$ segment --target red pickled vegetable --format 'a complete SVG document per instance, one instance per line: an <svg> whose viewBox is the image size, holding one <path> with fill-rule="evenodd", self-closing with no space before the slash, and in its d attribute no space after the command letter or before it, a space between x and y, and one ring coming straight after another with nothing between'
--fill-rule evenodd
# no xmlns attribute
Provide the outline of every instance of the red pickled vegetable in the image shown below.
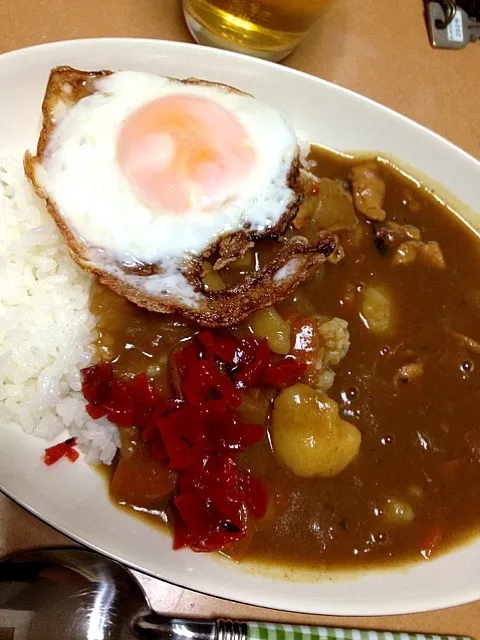
<svg viewBox="0 0 480 640"><path fill-rule="evenodd" d="M89 415L92 419L98 419L106 415L107 411L102 405L98 405L88 404L86 406L86 410Z"/></svg>
<svg viewBox="0 0 480 640"><path fill-rule="evenodd" d="M271 365L271 354L266 340L258 341L252 338L240 339L202 331L191 342L171 355L171 378L177 398L164 401L145 373L138 374L130 381L122 382L115 378L111 364L103 363L82 371L84 395L88 401L87 412L95 419L105 416L120 427L137 426L152 458L177 473L177 487L173 505L175 525L173 548L190 547L196 551L215 551L226 548L246 537L249 518L263 518L267 510L268 494L262 482L237 467L234 456L264 437L264 425L243 423L237 411L242 401L242 388L257 388L265 384L279 388L291 385L306 371L308 363L289 356ZM49 459L66 455L72 460L79 454L62 443L50 454Z"/></svg>
<svg viewBox="0 0 480 640"><path fill-rule="evenodd" d="M268 503L268 494L264 486L260 481L249 474L242 473L240 479L241 485L245 493L246 501L246 505L250 513L256 518L263 518L266 514Z"/></svg>
<svg viewBox="0 0 480 640"><path fill-rule="evenodd" d="M69 448L65 443L60 443L46 449L45 450L44 460L45 464L49 466L55 463L63 457L65 456Z"/></svg>
<svg viewBox="0 0 480 640"><path fill-rule="evenodd" d="M108 420L118 426L133 426L135 413L135 403L127 385L116 380L112 380L110 390L110 399L102 404L107 411L106 415Z"/></svg>
<svg viewBox="0 0 480 640"><path fill-rule="evenodd" d="M226 337L218 337L215 342L215 354L221 361L230 365L238 365L243 355L243 350L241 344L239 345L238 341L232 338Z"/></svg>
<svg viewBox="0 0 480 640"><path fill-rule="evenodd" d="M202 414L206 416L211 415L222 415L226 413L229 408L229 404L226 400L222 398L222 399L209 400L202 404L200 408Z"/></svg>
<svg viewBox="0 0 480 640"><path fill-rule="evenodd" d="M263 376L263 381L272 386L278 388L284 388L292 385L307 371L307 364L295 360L294 358L287 356L275 365L269 365Z"/></svg>
<svg viewBox="0 0 480 640"><path fill-rule="evenodd" d="M195 342L189 344L180 351L180 357L179 361L180 367L180 373L183 375L188 368L192 366L199 361L200 357L200 352L198 347Z"/></svg>
<svg viewBox="0 0 480 640"><path fill-rule="evenodd" d="M211 512L212 510L206 499L199 499L199 495L193 492L175 496L174 503L186 525L189 533L196 538L203 538L208 536L210 523L213 514Z"/></svg>
<svg viewBox="0 0 480 640"><path fill-rule="evenodd" d="M103 403L109 397L111 383L113 378L113 370L111 364L106 362L102 362L91 367L85 368L81 371L82 377L82 391L84 396L88 402L95 405Z"/></svg>
<svg viewBox="0 0 480 640"><path fill-rule="evenodd" d="M234 365L239 366L245 366L251 364L255 358L258 349L259 343L256 339L252 338L245 338L241 340L235 356ZM268 347L268 342L265 340L265 341Z"/></svg>
<svg viewBox="0 0 480 640"><path fill-rule="evenodd" d="M214 335L209 331L204 331L197 335L197 339L201 344L204 347L205 353L208 357L214 357L216 349L215 348L215 343L216 341Z"/></svg>
<svg viewBox="0 0 480 640"><path fill-rule="evenodd" d="M208 454L201 462L180 473L178 484L178 491L174 503L179 515L179 519L174 544L175 548L187 545L198 551L215 551L229 546L246 536L246 516L243 493L239 484L240 474L232 458L225 458L216 454Z"/></svg>
<svg viewBox="0 0 480 640"><path fill-rule="evenodd" d="M261 440L264 434L264 429L263 425L243 423L232 421L228 426L224 425L222 432L218 439L220 449L224 449L233 452L240 453L248 446Z"/></svg>
<svg viewBox="0 0 480 640"><path fill-rule="evenodd" d="M231 545L245 536L244 526L241 527L223 518L221 514L212 502L196 494L189 494L177 495L174 499L174 504L179 513L179 517L183 522L179 527L177 522L176 529L180 530L180 536L175 538L174 545L176 549L187 545L196 551L211 552L220 550Z"/></svg>
<svg viewBox="0 0 480 640"><path fill-rule="evenodd" d="M174 529L173 544L172 546L174 550L178 550L184 548L188 546L191 538L185 522L181 516L178 511L174 511Z"/></svg>
<svg viewBox="0 0 480 640"><path fill-rule="evenodd" d="M266 369L270 363L271 355L266 338L265 339L259 342L253 360L238 371L234 376L235 380L239 386L249 388L258 386L261 382Z"/></svg>
<svg viewBox="0 0 480 640"><path fill-rule="evenodd" d="M243 493L239 488L226 492L223 487L212 488L209 491L208 499L218 513L218 520L215 528L221 531L225 529L228 531L228 525L230 525L231 533L240 533L245 526L245 510L243 502ZM226 528L224 523L228 523Z"/></svg>
<svg viewBox="0 0 480 640"><path fill-rule="evenodd" d="M52 446L45 449L44 460L45 464L49 466L55 463L66 455L73 463L79 456L78 452L73 449L77 443L77 438L70 438L65 441ZM73 450L73 454L69 452Z"/></svg>
<svg viewBox="0 0 480 640"><path fill-rule="evenodd" d="M212 362L204 361L203 366L203 372L209 384L209 391L212 389L216 390L222 398L226 401L229 406L236 408L241 404L241 395L239 391L228 376L224 375L220 371Z"/></svg>
<svg viewBox="0 0 480 640"><path fill-rule="evenodd" d="M237 441L241 447L245 448L250 445L260 441L263 437L265 432L264 426L259 424L239 423L237 426Z"/></svg>
<svg viewBox="0 0 480 640"><path fill-rule="evenodd" d="M168 465L169 469L178 470L189 467L196 458L201 458L204 452L202 445L206 437L205 421L203 416L201 410L194 406L184 405L184 406L158 421L158 427L167 451L169 459Z"/></svg>
<svg viewBox="0 0 480 640"><path fill-rule="evenodd" d="M197 360L189 364L186 368L182 385L181 386L184 397L187 403L197 405L203 402L208 398L211 388L211 382L209 374L207 370L208 361ZM216 373L219 371L214 367Z"/></svg>
<svg viewBox="0 0 480 640"><path fill-rule="evenodd" d="M205 349L208 356L211 357L215 356L221 361L227 364L234 366L241 364L246 364L247 360L246 356L247 350L251 350L251 345L248 344L244 345L242 340L238 340L231 337L219 336L215 336L209 331L205 331L196 336Z"/></svg>
<svg viewBox="0 0 480 640"><path fill-rule="evenodd" d="M223 376L216 381L215 388L222 398L228 403L229 407L236 409L240 406L242 399L241 393L233 383L227 376Z"/></svg>
<svg viewBox="0 0 480 640"><path fill-rule="evenodd" d="M135 402L148 407L155 407L158 403L160 399L160 395L157 389L152 385L147 376L143 371L142 373L136 375L132 382L130 383L129 388L130 393Z"/></svg>
<svg viewBox="0 0 480 640"><path fill-rule="evenodd" d="M66 455L70 462L74 462L78 459L79 455L79 452L75 449L71 447L67 450Z"/></svg>
<svg viewBox="0 0 480 640"><path fill-rule="evenodd" d="M159 402L153 411L149 415L148 420L143 424L136 425L143 427L142 436L143 441L149 440L152 436L154 432L158 427L158 421L172 411L182 405L180 400L168 400L163 402Z"/></svg>

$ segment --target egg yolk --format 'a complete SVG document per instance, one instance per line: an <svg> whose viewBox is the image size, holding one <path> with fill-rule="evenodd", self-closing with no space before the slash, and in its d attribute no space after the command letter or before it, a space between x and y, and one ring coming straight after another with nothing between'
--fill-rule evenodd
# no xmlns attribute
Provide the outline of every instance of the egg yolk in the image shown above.
<svg viewBox="0 0 480 640"><path fill-rule="evenodd" d="M253 144L242 123L229 111L212 100L198 96L179 94L153 100L135 111L123 124L117 142L117 160L122 170L143 200L155 208L181 213L189 209L193 202L201 201L203 197L228 197L228 187L244 178L253 167L255 156Z"/></svg>

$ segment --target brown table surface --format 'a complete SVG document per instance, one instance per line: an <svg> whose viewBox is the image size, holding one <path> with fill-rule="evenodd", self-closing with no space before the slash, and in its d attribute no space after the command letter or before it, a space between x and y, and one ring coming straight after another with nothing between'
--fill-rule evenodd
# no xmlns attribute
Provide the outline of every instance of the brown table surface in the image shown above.
<svg viewBox="0 0 480 640"><path fill-rule="evenodd" d="M480 128L478 124L480 93L480 44L471 44L461 51L443 51L430 49L425 25L422 0L404 0L400 3L389 0L335 0L326 11L322 19L285 64L332 81L368 96L420 122L480 158ZM183 41L191 41L182 19L179 0L0 0L0 53L30 45L71 38L114 36L147 37ZM369 618L340 618L299 615L252 607L198 594L140 575L155 609L166 614L206 617L214 616L352 626L463 635L480 636L480 602L452 609L416 615ZM0 497L0 554L33 547L70 544L68 539L40 522L4 497Z"/></svg>

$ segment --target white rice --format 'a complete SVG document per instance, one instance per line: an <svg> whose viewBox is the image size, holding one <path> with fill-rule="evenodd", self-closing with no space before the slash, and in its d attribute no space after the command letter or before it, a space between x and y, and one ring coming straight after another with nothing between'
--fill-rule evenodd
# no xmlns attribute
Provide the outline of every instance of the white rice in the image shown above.
<svg viewBox="0 0 480 640"><path fill-rule="evenodd" d="M88 463L111 463L120 442L117 428L104 419L93 421L85 411L85 401L81 392L80 370L92 362L95 320L87 307L91 277L77 267L70 257L65 243L43 205L33 192L25 177L21 162L0 157L0 426L14 423L33 436L58 441L69 435L76 436Z"/></svg>

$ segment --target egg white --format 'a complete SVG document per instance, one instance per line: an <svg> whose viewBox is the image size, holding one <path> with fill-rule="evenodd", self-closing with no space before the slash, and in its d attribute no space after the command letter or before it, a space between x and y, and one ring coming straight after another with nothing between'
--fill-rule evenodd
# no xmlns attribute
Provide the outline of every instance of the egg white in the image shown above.
<svg viewBox="0 0 480 640"><path fill-rule="evenodd" d="M286 183L298 148L294 130L284 114L252 97L234 92L222 87L189 84L148 73L123 71L95 81L95 91L64 112L58 111L59 120L49 140L41 165L37 165L35 178L48 197L55 203L65 221L77 236L90 245L107 250L122 262L157 263L166 257L181 258L200 254L220 236L246 228L261 232L276 225L296 196ZM228 192L215 197L198 196L189 210L181 214L163 209L153 209L140 200L116 161L116 143L123 123L132 112L154 99L175 94L183 94L207 97L230 111L243 125L255 146L256 156L255 164L245 179L229 188Z"/></svg>

